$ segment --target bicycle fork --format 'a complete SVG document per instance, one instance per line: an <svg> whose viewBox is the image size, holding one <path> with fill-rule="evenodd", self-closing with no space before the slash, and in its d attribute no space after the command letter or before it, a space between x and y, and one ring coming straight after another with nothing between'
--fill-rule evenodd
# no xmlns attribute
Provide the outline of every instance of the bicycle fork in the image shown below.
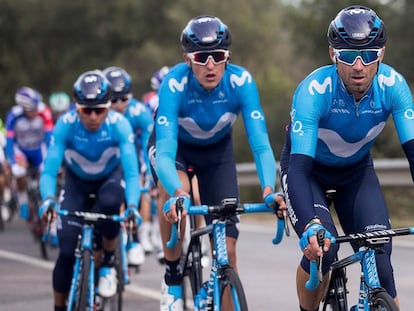
<svg viewBox="0 0 414 311"><path fill-rule="evenodd" d="M78 240L78 244L75 251L75 260L73 277L68 302L68 310L73 310L73 306L76 299L77 293L80 289L79 288L82 277L83 271L83 260L88 260L90 263L90 268L88 272L88 276L87 280L88 284L88 295L87 293L88 300L88 304L89 310L94 310L95 268L95 263L92 250L93 248L93 229L91 225L84 225L82 228L82 235L80 235ZM83 257L84 254L89 254L89 257ZM87 252L88 249L91 252Z"/></svg>

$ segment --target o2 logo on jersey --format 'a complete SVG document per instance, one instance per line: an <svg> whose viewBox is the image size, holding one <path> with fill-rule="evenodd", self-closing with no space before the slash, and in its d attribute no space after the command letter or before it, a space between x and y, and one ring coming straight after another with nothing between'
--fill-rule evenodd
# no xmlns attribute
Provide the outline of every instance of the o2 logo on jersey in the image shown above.
<svg viewBox="0 0 414 311"><path fill-rule="evenodd" d="M177 91L179 92L183 92L184 88L188 81L188 79L187 77L183 77L181 81L182 82L179 82L174 78L169 79L168 84L169 88L172 93L174 93Z"/></svg>
<svg viewBox="0 0 414 311"><path fill-rule="evenodd" d="M327 77L321 85L317 80L312 80L309 85L308 90L311 95L315 95L315 91L320 94L325 94L327 89L329 89L329 92L332 92L332 81L330 77Z"/></svg>
<svg viewBox="0 0 414 311"><path fill-rule="evenodd" d="M294 123L293 121L292 127L292 129L291 127L293 133L296 133L302 136L304 133L302 127L303 129L303 125L302 125L301 121L295 121Z"/></svg>
<svg viewBox="0 0 414 311"><path fill-rule="evenodd" d="M230 77L230 83L232 87L232 88L236 88L238 85L239 87L245 84L247 80L247 83L251 83L252 79L252 77L247 71L243 71L241 77L237 76L238 75L232 74Z"/></svg>
<svg viewBox="0 0 414 311"><path fill-rule="evenodd" d="M157 119L157 124L167 126L169 126L169 122L166 116L159 116Z"/></svg>
<svg viewBox="0 0 414 311"><path fill-rule="evenodd" d="M261 112L257 110L255 110L251 112L250 116L252 119L259 120L264 120L264 118Z"/></svg>
<svg viewBox="0 0 414 311"><path fill-rule="evenodd" d="M128 138L128 141L132 143L134 143L135 139L134 138L134 134L130 134Z"/></svg>
<svg viewBox="0 0 414 311"><path fill-rule="evenodd" d="M404 113L404 115L406 119L410 120L414 119L414 113L413 109L407 109Z"/></svg>

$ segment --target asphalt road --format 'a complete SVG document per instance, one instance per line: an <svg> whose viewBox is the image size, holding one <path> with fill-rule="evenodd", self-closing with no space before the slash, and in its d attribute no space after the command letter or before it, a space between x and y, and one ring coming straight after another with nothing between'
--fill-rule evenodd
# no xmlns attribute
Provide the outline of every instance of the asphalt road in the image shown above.
<svg viewBox="0 0 414 311"><path fill-rule="evenodd" d="M250 310L256 311L281 309L286 310L298 310L295 285L295 272L299 256L298 241L295 235L284 239L280 244L275 246L270 243L273 236L273 225L268 221L247 219L244 215L240 227L241 231L238 246L238 263L239 271L246 293ZM16 219L6 227L6 231L0 234L0 310L5 311L38 310L53 310L53 303L51 285L51 277L56 250L50 250L52 260L48 261L40 259L40 253L38 245L34 243L25 225L21 220ZM131 277L132 283L127 286L124 296L124 311L133 310L148 311L159 310L159 293L160 283L163 273L163 268L155 259L155 255L149 255L138 273L133 273ZM395 242L393 260L401 304L401 310L411 310L414 300L412 293L414 286L412 263L414 252L414 239L407 237L401 237ZM350 299L354 301L358 290L358 265L348 268ZM349 252L349 248L343 247L340 252Z"/></svg>

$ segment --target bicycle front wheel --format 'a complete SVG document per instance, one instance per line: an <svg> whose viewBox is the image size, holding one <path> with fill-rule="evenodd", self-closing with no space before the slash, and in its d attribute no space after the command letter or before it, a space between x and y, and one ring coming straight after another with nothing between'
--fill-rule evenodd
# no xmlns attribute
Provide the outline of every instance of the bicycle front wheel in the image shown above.
<svg viewBox="0 0 414 311"><path fill-rule="evenodd" d="M90 267L92 255L91 251L84 251L81 256L81 263L80 270L78 276L78 285L75 297L75 302L73 310L76 311L86 311L89 305L88 300L88 285L90 271L91 267Z"/></svg>
<svg viewBox="0 0 414 311"><path fill-rule="evenodd" d="M220 274L221 276L219 281L220 299L219 305L221 310L247 311L248 309L247 302L243 287L240 279L237 273L234 271L232 267L226 267Z"/></svg>
<svg viewBox="0 0 414 311"><path fill-rule="evenodd" d="M336 270L332 273L330 283L325 297L322 311L348 311L347 300L346 277L344 270L340 269L341 270Z"/></svg>
<svg viewBox="0 0 414 311"><path fill-rule="evenodd" d="M384 289L373 294L371 300L373 304L373 305L370 310L375 311L397 311L399 310L394 300Z"/></svg>

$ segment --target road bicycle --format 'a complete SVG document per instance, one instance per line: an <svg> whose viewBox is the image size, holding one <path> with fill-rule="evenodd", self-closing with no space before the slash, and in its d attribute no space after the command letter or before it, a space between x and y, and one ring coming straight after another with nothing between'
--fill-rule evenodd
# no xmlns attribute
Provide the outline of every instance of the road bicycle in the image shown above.
<svg viewBox="0 0 414 311"><path fill-rule="evenodd" d="M115 267L118 281L116 294L112 297L107 298L100 296L96 293L96 275L95 254L97 254L95 247L96 243L96 238L101 238L95 231L95 224L99 221L112 221L121 223L127 221L132 222L137 220L131 218L127 219L123 216L119 215L109 215L98 213L77 211L71 212L67 210L57 209L57 214L61 216L71 216L83 220L82 231L78 238L78 242L75 251L75 261L68 301L67 311L82 311L87 310L91 311L100 310L108 310L115 311L122 310L122 296L125 285L129 283L129 279L127 271L126 251L124 241L121 233L115 256ZM48 211L48 219L53 212L54 206L49 206ZM90 195L91 202L89 206L93 206L93 202L95 199L94 195ZM139 218L137 223L139 226Z"/></svg>
<svg viewBox="0 0 414 311"><path fill-rule="evenodd" d="M41 257L46 260L49 259L47 243L43 236L44 236L45 227L43 225L38 213L39 208L42 203L39 186L39 173L37 169L33 167L28 167L26 178L27 182L27 188L29 211L29 217L27 221L27 225L32 235L35 242L39 244Z"/></svg>
<svg viewBox="0 0 414 311"><path fill-rule="evenodd" d="M348 291L346 286L347 282L346 267L352 264L359 262L361 266L360 285L358 303L349 310L380 311L399 311L393 299L381 286L378 275L375 257L375 253L385 244L389 242L391 237L414 234L414 227L407 227L405 228L391 229L378 231L352 234L335 237L330 238L332 244L338 244L350 242L356 242L359 246L359 250L355 253L342 259L336 260L332 263L330 270L330 280L328 288L323 299L323 306L322 310L343 311L348 311L348 302L347 297ZM316 262L311 262L310 271L310 277L306 284L307 290L312 290L316 288L322 280L321 258ZM317 233L318 242L322 245L325 234L324 229L320 229Z"/></svg>
<svg viewBox="0 0 414 311"><path fill-rule="evenodd" d="M214 219L212 223L204 227L196 229L191 232L191 239L186 254L186 258L182 267L183 274L183 278L187 277L190 284L194 306L194 310L213 310L218 311L222 310L223 294L225 291L229 290L231 294L231 300L234 310L239 311L243 311L248 310L247 302L242 283L238 275L230 265L227 253L226 234L226 224L230 221L233 216L245 213L275 213L275 209L268 207L265 203L259 204L249 203L240 204L237 199L232 198L224 199L218 206L198 205L193 205L185 204L184 198L179 198L176 203L177 211L179 220L177 225L172 226L171 236L166 247L171 248L175 247L180 236L180 221L182 210L184 207L189 215L211 215ZM207 234L211 234L212 238L213 252L209 278L204 283L201 268L201 252L200 237ZM277 244L282 240L284 232L284 218L277 218L278 222L277 231L272 243ZM170 204L168 200L166 204Z"/></svg>

